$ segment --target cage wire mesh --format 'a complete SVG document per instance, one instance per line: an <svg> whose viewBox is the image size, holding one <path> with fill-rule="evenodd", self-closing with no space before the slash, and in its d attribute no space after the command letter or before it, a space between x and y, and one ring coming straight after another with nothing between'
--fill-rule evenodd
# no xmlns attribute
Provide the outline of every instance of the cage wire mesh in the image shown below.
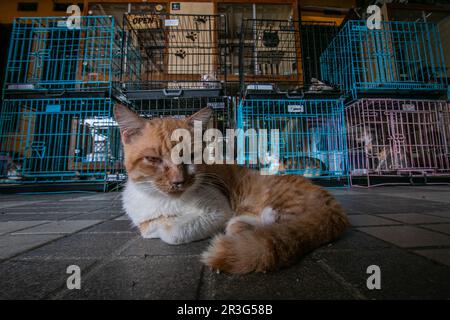
<svg viewBox="0 0 450 320"><path fill-rule="evenodd" d="M120 135L118 127L112 116L112 101L102 98L74 98L72 99L27 99L5 100L0 118L0 152L3 157L2 171L0 175L5 181L24 182L65 182L86 180L92 182L119 181L124 178L122 163L123 156L120 144Z"/></svg>
<svg viewBox="0 0 450 320"><path fill-rule="evenodd" d="M179 96L187 97L198 96L218 96L223 88L226 81L226 54L227 32L226 17L222 15L198 15L154 13L130 13L124 15L124 34L127 39L123 42L131 47L131 57L126 62L123 73L123 88L131 95L139 93L141 98L165 98ZM130 74L129 68L138 71Z"/></svg>
<svg viewBox="0 0 450 320"><path fill-rule="evenodd" d="M242 26L240 44L240 73L241 91L244 95L250 84L252 93L262 88L261 84L272 84L275 91L287 92L292 91L321 91L325 87L323 83L319 88L320 78L320 56L331 41L337 30L335 23L329 22L322 22L283 20L248 19L243 21ZM260 84L260 86L253 88L254 84ZM330 87L328 91L334 89Z"/></svg>
<svg viewBox="0 0 450 320"><path fill-rule="evenodd" d="M129 106L133 108L137 113L148 119L165 117L184 118L193 114L206 107L210 107L213 111L213 115L208 125L209 128L215 128L225 132L226 129L234 127L233 110L234 99L227 97L195 97L187 98L175 99L171 98L163 99L154 99L132 100L129 102Z"/></svg>
<svg viewBox="0 0 450 320"><path fill-rule="evenodd" d="M238 160L247 166L258 169L268 169L275 164L278 168L278 174L298 174L311 178L334 181L348 184L347 148L343 101L338 99L318 100L308 99L297 100L281 99L274 100L268 99L245 99L240 102L237 113L237 127L245 132L245 139L243 156ZM252 140L257 142L261 134L261 129L266 129L268 134L267 150L257 151L251 146ZM275 143L279 143L279 155L272 154L271 147ZM272 136L278 132L278 140L271 141ZM263 165L261 159L270 160Z"/></svg>
<svg viewBox="0 0 450 320"><path fill-rule="evenodd" d="M226 62L227 42L226 16L220 15L198 15L130 13L125 15L123 30L119 30L113 18L106 16L80 17L80 28L69 28L67 18L19 18L14 21L4 92L6 97L0 117L0 175L2 179L40 182L57 181L118 181L124 178L119 130L112 116L113 100L90 97L80 98L29 98L21 93L38 92L54 94L63 92L82 93L106 92L112 98L112 90L120 84L124 100L141 115L148 118L169 116L183 118L205 107L211 107L215 112L208 127L224 130L234 127L245 129L277 129L280 133L279 174L295 173L312 178L345 180L348 176L347 145L342 99L241 99L222 96L227 82ZM349 21L334 38L336 25L329 23L250 19L243 21L240 45L240 77L241 89L248 84L274 84L279 91L307 90L312 91L329 91L322 79L337 86L345 93L374 92L434 92L448 89L438 27L433 23L383 22L380 29L369 30L363 21ZM407 172L419 171L431 175L449 174L450 116L448 104L442 101L420 100L362 99L346 107L351 175L397 175ZM255 155L245 148L245 165L260 169L260 165L249 162ZM322 80L318 75L320 65Z"/></svg>
<svg viewBox="0 0 450 320"><path fill-rule="evenodd" d="M450 106L446 101L432 100L382 99L361 99L346 107L346 115L348 134L350 173L353 177L360 176L398 176L416 174L421 174L431 176L450 175Z"/></svg>
<svg viewBox="0 0 450 320"><path fill-rule="evenodd" d="M290 20L277 20L247 19L242 22L240 45L240 74L241 90L244 94L248 84L276 84L280 90L296 89L302 83L301 64L300 34L298 22Z"/></svg>
<svg viewBox="0 0 450 320"><path fill-rule="evenodd" d="M380 22L380 28L369 29L365 21L350 20L344 25L325 51L321 57L321 69L322 79L339 87L345 94L352 94L353 98L357 98L358 93L380 93L385 94L391 92L407 94L412 92L431 93L444 93L447 89L447 78L442 45L437 24L432 23L384 21Z"/></svg>
<svg viewBox="0 0 450 320"><path fill-rule="evenodd" d="M338 29L335 22L302 21L300 23L301 46L302 60L303 85L307 91L319 91L324 88L319 87L318 81L322 81L321 77L320 62L320 57L336 34Z"/></svg>
<svg viewBox="0 0 450 320"><path fill-rule="evenodd" d="M120 73L121 35L113 17L107 16L84 16L71 20L67 17L40 17L18 18L14 20L9 55L6 72L4 93L23 93L28 91L61 92L69 92L80 91L84 92L101 91L111 92L112 84L119 80Z"/></svg>

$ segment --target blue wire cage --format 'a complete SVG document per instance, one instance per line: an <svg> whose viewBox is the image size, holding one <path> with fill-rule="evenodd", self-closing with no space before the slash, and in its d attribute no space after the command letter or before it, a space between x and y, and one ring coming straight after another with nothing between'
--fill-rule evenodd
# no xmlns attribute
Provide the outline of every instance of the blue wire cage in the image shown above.
<svg viewBox="0 0 450 320"><path fill-rule="evenodd" d="M238 148L238 163L258 169L268 169L275 164L278 168L277 173L284 174L298 174L317 179L339 181L348 185L347 147L343 100L337 99L302 99L298 100L282 99L275 100L265 99L245 99L240 102L237 112L237 128L243 130L243 148ZM251 142L259 140L264 133L261 129L267 129L267 148L263 147L262 152L252 147ZM271 146L278 143L279 148L275 155ZM260 158L265 158L265 164ZM278 135L273 139L273 134Z"/></svg>
<svg viewBox="0 0 450 320"><path fill-rule="evenodd" d="M447 86L447 78L443 50L438 28L435 23L413 22L380 22L380 28L369 29L365 21L350 20L346 23L321 56L321 71L322 79L337 86L346 94L351 94L356 100L358 93L375 93L380 92L384 94L391 92L408 94L412 91L426 93L445 93Z"/></svg>
<svg viewBox="0 0 450 320"><path fill-rule="evenodd" d="M4 92L6 95L11 94L35 92L57 93L72 92L85 92L102 91L110 95L113 83L119 81L122 62L121 56L122 42L122 35L112 16L82 16L74 25L68 17L36 17L18 18L14 20L8 60L6 71Z"/></svg>
<svg viewBox="0 0 450 320"><path fill-rule="evenodd" d="M0 151L3 161L3 169L0 173L0 178L5 182L39 183L44 182L69 182L85 180L91 182L119 181L123 178L122 155L119 129L112 115L112 101L102 98L73 98L69 99L27 99L5 100L0 118Z"/></svg>

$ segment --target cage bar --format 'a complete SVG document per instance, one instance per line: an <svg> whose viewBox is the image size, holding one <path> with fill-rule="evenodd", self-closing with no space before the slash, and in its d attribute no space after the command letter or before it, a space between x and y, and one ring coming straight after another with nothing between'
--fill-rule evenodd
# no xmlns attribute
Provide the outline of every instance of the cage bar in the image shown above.
<svg viewBox="0 0 450 320"><path fill-rule="evenodd" d="M17 94L21 95L31 92L57 93L72 92L88 92L99 91L111 94L112 83L119 81L121 61L121 35L112 16L83 16L81 17L36 17L18 18L14 20L5 80L4 94Z"/></svg>
<svg viewBox="0 0 450 320"><path fill-rule="evenodd" d="M112 116L112 101L103 98L35 99L5 100L0 118L0 152L6 162L5 169L1 174L5 182L41 183L46 182L78 182L84 180L91 182L99 182L118 181L124 178L122 163L123 155L121 150L119 129Z"/></svg>
<svg viewBox="0 0 450 320"><path fill-rule="evenodd" d="M226 19L225 15L199 15L152 13L129 13L124 16L124 30L125 42L130 48L127 55L127 60L122 79L123 87L129 97L138 99L162 99L174 97L186 97L219 96L224 88L227 76L226 69L227 30ZM130 74L130 69L135 70Z"/></svg>
<svg viewBox="0 0 450 320"><path fill-rule="evenodd" d="M365 21L350 20L346 23L321 56L321 71L323 79L337 86L344 92L351 95L356 99L358 94L381 92L385 94L390 92L408 94L412 92L431 93L445 93L447 86L446 70L442 45L437 24L432 23L416 22L380 22L380 28L369 29Z"/></svg>
<svg viewBox="0 0 450 320"><path fill-rule="evenodd" d="M446 101L432 100L385 99L361 99L346 107L346 116L348 135L350 173L352 177L364 176L368 178L372 176L387 176L422 175L429 176L450 175L450 106Z"/></svg>
<svg viewBox="0 0 450 320"><path fill-rule="evenodd" d="M237 113L237 127L245 132L244 154L237 159L246 166L258 169L267 169L275 164L279 167L278 174L297 174L316 179L348 182L347 161L347 148L343 101L338 99L304 99L300 100L280 99L273 100L269 99L246 99L241 101ZM262 129L266 129L268 137L267 151L263 148L263 154L258 150L255 154L255 149L251 147L251 141L257 141L263 133ZM273 154L270 146L278 142L279 146L279 155ZM271 142L271 136L278 131L279 139ZM261 157L272 160L264 164Z"/></svg>

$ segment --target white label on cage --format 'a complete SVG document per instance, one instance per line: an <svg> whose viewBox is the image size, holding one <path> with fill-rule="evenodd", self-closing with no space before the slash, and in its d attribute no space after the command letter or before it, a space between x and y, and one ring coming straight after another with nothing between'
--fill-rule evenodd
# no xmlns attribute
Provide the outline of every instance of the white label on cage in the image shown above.
<svg viewBox="0 0 450 320"><path fill-rule="evenodd" d="M165 19L164 24L167 27L171 27L180 25L179 24L179 20L177 19Z"/></svg>
<svg viewBox="0 0 450 320"><path fill-rule="evenodd" d="M35 88L34 84L15 84L13 85L8 85L8 89L13 90L34 90Z"/></svg>
<svg viewBox="0 0 450 320"><path fill-rule="evenodd" d="M403 104L402 107L404 111L415 111L415 105L411 104Z"/></svg>
<svg viewBox="0 0 450 320"><path fill-rule="evenodd" d="M63 20L59 20L61 21L57 21L57 27L62 27L67 28L67 21Z"/></svg>
<svg viewBox="0 0 450 320"><path fill-rule="evenodd" d="M247 85L247 90L250 90L273 91L274 89L273 85L267 85L253 84L249 84L251 85Z"/></svg>
<svg viewBox="0 0 450 320"><path fill-rule="evenodd" d="M223 102L209 102L211 103L207 103L207 107L209 107L213 109L224 109L225 107L225 103Z"/></svg>
<svg viewBox="0 0 450 320"><path fill-rule="evenodd" d="M293 113L303 113L304 111L304 106L302 105L288 105L288 112Z"/></svg>

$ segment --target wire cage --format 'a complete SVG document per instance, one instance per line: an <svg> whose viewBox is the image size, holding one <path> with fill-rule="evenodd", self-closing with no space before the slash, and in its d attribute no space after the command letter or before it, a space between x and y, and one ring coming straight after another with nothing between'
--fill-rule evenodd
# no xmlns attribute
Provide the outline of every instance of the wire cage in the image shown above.
<svg viewBox="0 0 450 320"><path fill-rule="evenodd" d="M432 23L416 22L380 22L380 28L369 29L365 21L350 20L346 23L321 56L321 69L322 79L337 86L344 92L351 95L356 99L358 94L373 93L379 92L385 94L389 92L409 94L414 91L423 93L445 93L447 86L446 70L442 45L437 24Z"/></svg>
<svg viewBox="0 0 450 320"><path fill-rule="evenodd" d="M183 118L191 115L203 108L208 107L213 108L213 115L209 124L208 125L209 128L215 128L220 130L224 133L226 129L234 127L234 118L233 109L234 100L229 97L193 97L189 98L173 99L175 98L157 99L131 100L126 103L134 109L137 113L146 118L165 117Z"/></svg>
<svg viewBox="0 0 450 320"><path fill-rule="evenodd" d="M299 25L297 21L285 20L246 19L242 22L240 44L240 82L243 96L247 90L252 92L281 90L282 91L294 90L300 86L302 82L301 66L302 64Z"/></svg>
<svg viewBox="0 0 450 320"><path fill-rule="evenodd" d="M325 90L332 90L334 89L320 82L320 57L337 32L337 25L333 22L324 22L281 20L247 19L243 21L242 26L240 44L240 84L242 94L268 91L277 92L304 91L319 92Z"/></svg>
<svg viewBox="0 0 450 320"><path fill-rule="evenodd" d="M119 181L124 178L122 163L123 155L120 143L120 135L118 127L112 116L112 101L102 98L72 98L70 99L39 99L5 100L0 118L0 153L3 157L3 169L0 175L3 182L39 183L44 182L78 182L85 180L91 182L98 182Z"/></svg>
<svg viewBox="0 0 450 320"><path fill-rule="evenodd" d="M352 177L365 176L400 176L417 174L431 176L450 175L450 106L446 101L432 100L378 99L361 99L346 107L346 116L348 135L350 173Z"/></svg>
<svg viewBox="0 0 450 320"><path fill-rule="evenodd" d="M307 90L316 92L324 89L319 86L318 80L319 82L321 80L320 57L337 34L338 28L335 22L317 21L301 21L300 24L301 44L302 62L303 82L303 86L308 86ZM328 87L329 91L335 88Z"/></svg>
<svg viewBox="0 0 450 320"><path fill-rule="evenodd" d="M245 99L240 102L237 113L237 128L243 129L244 141L242 150L238 156L239 163L258 169L270 170L275 165L279 174L297 174L316 179L326 180L348 184L347 147L343 100L337 99L304 99L300 100L278 99L274 100L266 99ZM251 144L267 135L267 146L257 150ZM271 148L278 143L278 147ZM260 130L265 128L266 132Z"/></svg>
<svg viewBox="0 0 450 320"><path fill-rule="evenodd" d="M130 13L124 15L124 42L128 48L123 69L122 81L123 89L129 97L140 99L162 99L174 97L185 97L219 96L224 88L227 79L226 66L227 32L226 16L222 15L202 15L151 13Z"/></svg>
<svg viewBox="0 0 450 320"><path fill-rule="evenodd" d="M6 71L4 94L9 95L18 95L22 98L31 92L57 93L86 92L94 92L92 91L111 93L112 85L120 78L122 37L113 17L109 16L83 16L81 17L36 17L18 18L14 20L8 61Z"/></svg>

